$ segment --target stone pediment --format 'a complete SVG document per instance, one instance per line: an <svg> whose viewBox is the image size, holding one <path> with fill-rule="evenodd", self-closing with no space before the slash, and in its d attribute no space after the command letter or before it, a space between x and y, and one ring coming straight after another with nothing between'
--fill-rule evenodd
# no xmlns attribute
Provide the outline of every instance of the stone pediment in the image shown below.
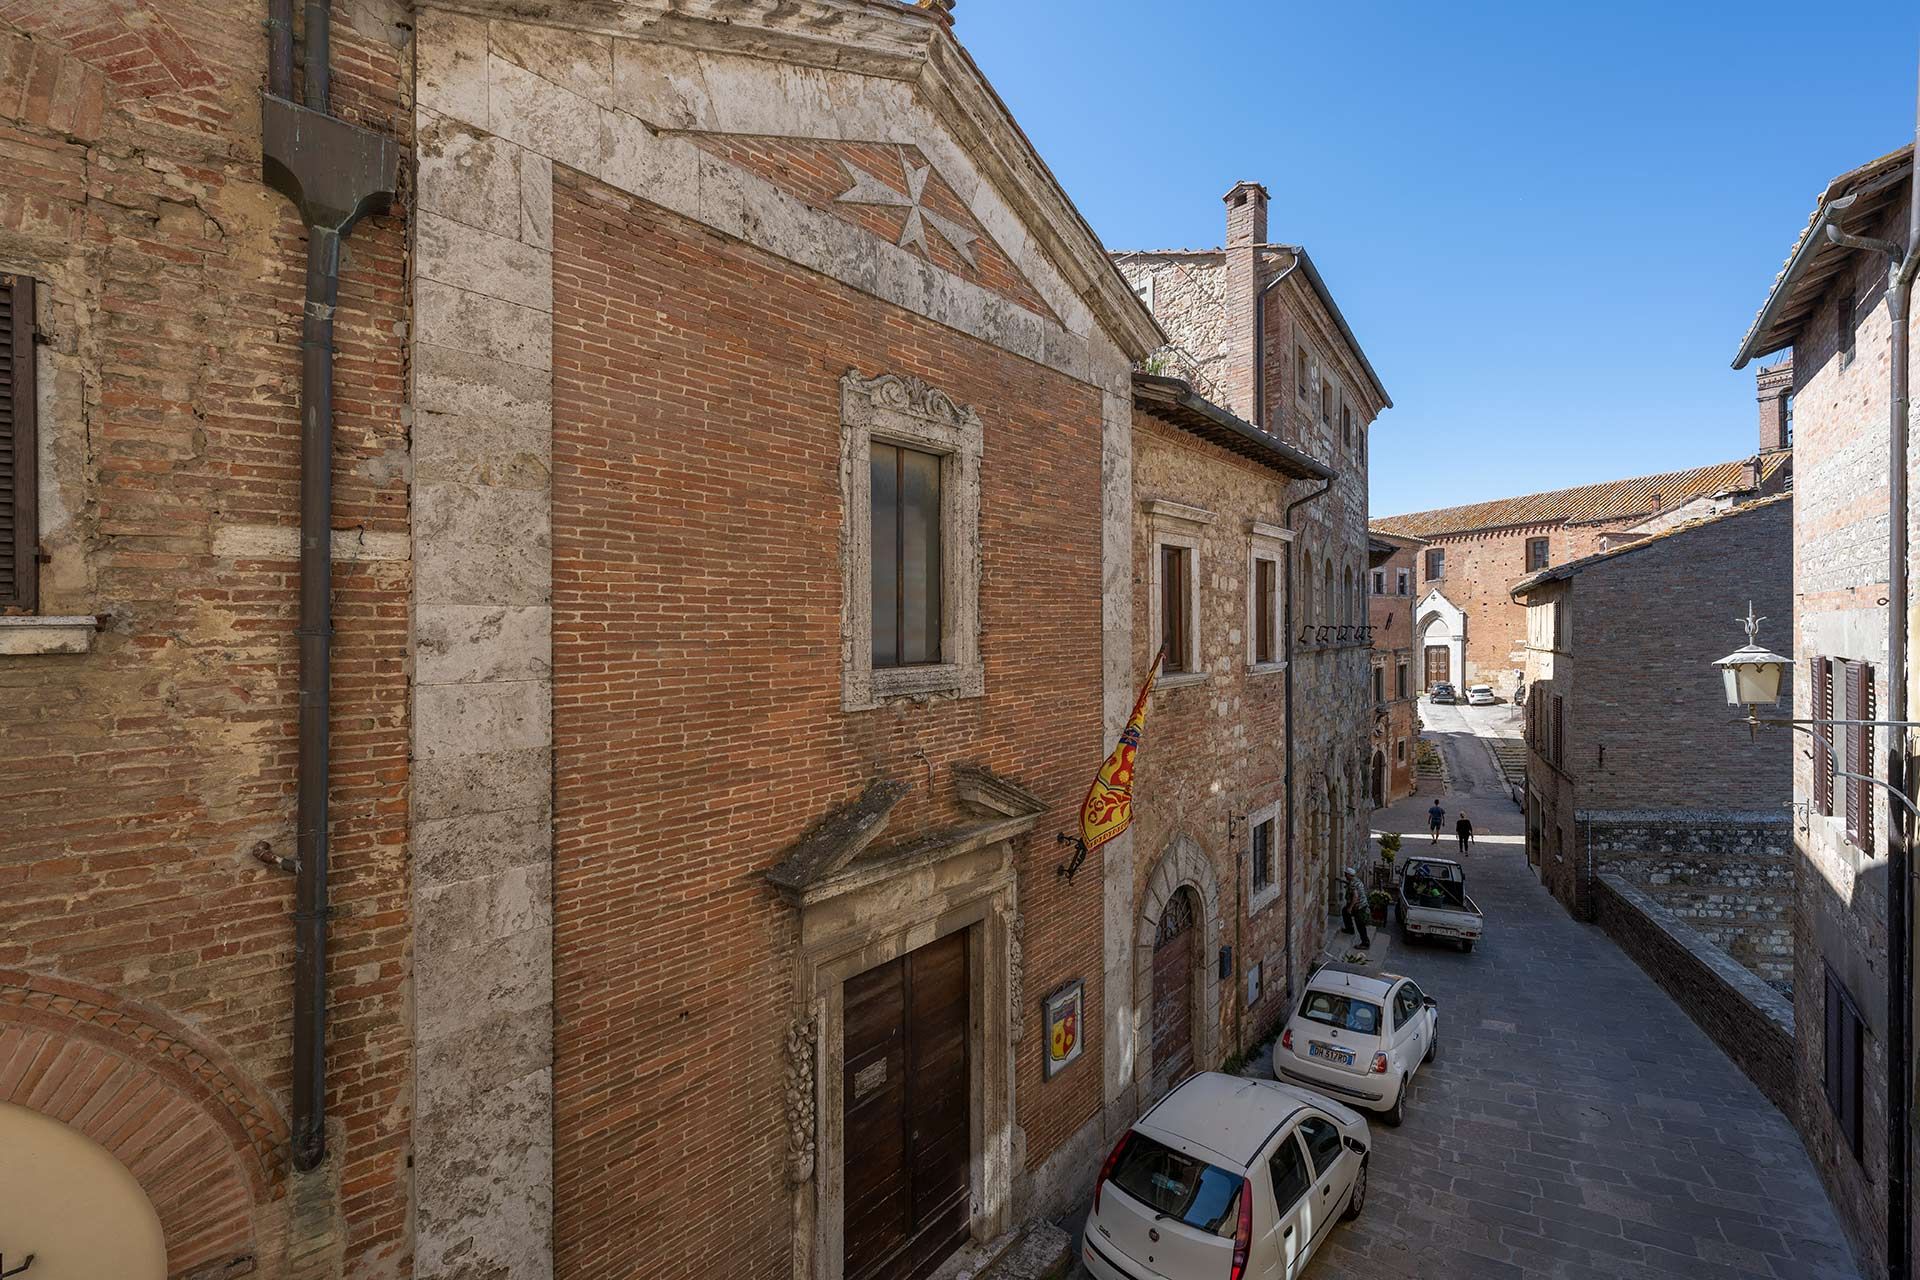
<svg viewBox="0 0 1920 1280"><path fill-rule="evenodd" d="M1036 825L1049 806L1027 788L978 764L954 764L951 774L958 797L971 816L894 842L880 843L891 814L911 790L905 783L881 777L870 781L857 799L832 811L804 834L765 875L774 889L796 904L834 895L1024 833Z"/></svg>

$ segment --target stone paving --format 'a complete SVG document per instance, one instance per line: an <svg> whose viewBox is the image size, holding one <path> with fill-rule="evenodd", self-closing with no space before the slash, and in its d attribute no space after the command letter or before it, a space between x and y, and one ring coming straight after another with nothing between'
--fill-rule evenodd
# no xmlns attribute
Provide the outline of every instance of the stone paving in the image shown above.
<svg viewBox="0 0 1920 1280"><path fill-rule="evenodd" d="M1309 1280L1353 1280L1534 1277L1819 1280L1857 1275L1828 1203L1791 1126L1665 994L1596 929L1576 922L1538 886L1524 859L1521 817L1468 721L1502 709L1423 707L1430 733L1446 753L1452 789L1443 795L1448 828L1464 806L1482 837L1468 861L1469 891L1488 918L1486 937L1473 954L1395 941L1390 967L1415 978L1442 1005L1439 1060L1417 1079L1401 1129L1376 1124L1370 1201L1358 1222L1338 1229L1308 1272ZM1426 848L1425 810L1433 795L1424 793L1375 815L1377 828L1402 831L1409 853Z"/></svg>

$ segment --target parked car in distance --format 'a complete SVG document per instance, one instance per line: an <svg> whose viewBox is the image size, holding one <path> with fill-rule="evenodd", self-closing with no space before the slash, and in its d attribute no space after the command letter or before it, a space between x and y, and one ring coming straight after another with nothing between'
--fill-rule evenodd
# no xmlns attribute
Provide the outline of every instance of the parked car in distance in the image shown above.
<svg viewBox="0 0 1920 1280"><path fill-rule="evenodd" d="M1313 973L1273 1052L1276 1075L1367 1110L1381 1112L1389 1125L1399 1125L1404 1118L1407 1088L1417 1071L1437 1057L1437 1003L1408 978L1344 965L1327 965Z"/></svg>
<svg viewBox="0 0 1920 1280"><path fill-rule="evenodd" d="M1459 862L1449 859L1429 857L1409 857L1402 863L1395 905L1402 934L1408 939L1441 939L1454 942L1462 951L1471 951L1484 931L1484 917L1465 890L1465 871Z"/></svg>
<svg viewBox="0 0 1920 1280"><path fill-rule="evenodd" d="M1439 682L1432 686L1429 692L1429 703L1441 703L1452 704L1456 702L1456 696L1453 686L1448 682Z"/></svg>
<svg viewBox="0 0 1920 1280"><path fill-rule="evenodd" d="M1177 1085L1120 1137L1098 1174L1081 1246L1082 1263L1099 1280L1294 1280L1326 1241L1336 1220L1357 1217L1365 1203L1371 1135L1366 1119L1332 1099L1287 1084L1204 1072Z"/></svg>
<svg viewBox="0 0 1920 1280"><path fill-rule="evenodd" d="M1494 705L1499 701L1490 685L1479 684L1469 687L1467 695L1467 702L1471 705Z"/></svg>

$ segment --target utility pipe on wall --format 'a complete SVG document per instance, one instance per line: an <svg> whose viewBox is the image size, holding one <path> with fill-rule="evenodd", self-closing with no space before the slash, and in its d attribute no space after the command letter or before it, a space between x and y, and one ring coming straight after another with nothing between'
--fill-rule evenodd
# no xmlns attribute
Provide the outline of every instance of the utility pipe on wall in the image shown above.
<svg viewBox="0 0 1920 1280"><path fill-rule="evenodd" d="M297 1171L310 1171L325 1161L325 1046L329 847L328 811L331 612L331 505L333 336L342 242L363 215L388 206L396 184L400 154L393 140L326 115L329 97L329 14L326 0L307 0L306 107L292 102L292 0L270 0L268 26L268 89L262 96L262 151L264 180L296 204L309 233L302 329L298 760L296 768L297 887L295 913L296 967L293 1006L292 1164Z"/></svg>

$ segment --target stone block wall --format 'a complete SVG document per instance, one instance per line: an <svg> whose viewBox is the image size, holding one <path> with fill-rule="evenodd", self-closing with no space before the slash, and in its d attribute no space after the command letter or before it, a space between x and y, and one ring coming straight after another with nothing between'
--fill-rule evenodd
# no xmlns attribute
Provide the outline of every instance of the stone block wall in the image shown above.
<svg viewBox="0 0 1920 1280"><path fill-rule="evenodd" d="M1692 821L1676 815L1650 815L1641 819L1591 821L1596 862L1601 871L1627 881L1767 983L1789 988L1793 980L1794 855L1787 815L1753 814L1707 816Z"/></svg>
<svg viewBox="0 0 1920 1280"><path fill-rule="evenodd" d="M1146 302L1169 337L1168 345L1151 357L1144 366L1152 372L1188 381L1198 393L1223 406L1227 404L1226 374L1230 352L1226 302L1227 272L1223 253L1217 250L1118 253L1114 260L1131 287Z"/></svg>
<svg viewBox="0 0 1920 1280"><path fill-rule="evenodd" d="M258 95L265 82L264 6L254 0L23 0L0 18L0 269L38 280L42 613L99 620L86 653L0 657L0 961L18 992L42 992L57 974L63 1008L99 1012L86 1026L33 1033L91 1037L102 1022L162 1029L179 1056L207 1064L207 1115L235 1113L243 1096L266 1137L263 1180L223 1211L243 1225L260 1275L388 1276L406 1274L412 1057L408 1014L409 454L404 373L409 210L403 205L359 224L345 246L336 328L331 815L333 823L327 1165L313 1177L288 1175L283 1141L291 1065L294 878L254 855L294 856L299 382L305 236L293 206L261 181ZM365 4L333 26L335 113L409 143L412 66L408 29ZM122 1159L135 1168L167 1151L167 1132L148 1129ZM0 1000L0 1029L33 1015L37 995ZM233 1253L173 1262L226 1268ZM138 1063L132 1043L112 1051L115 1061Z"/></svg>
<svg viewBox="0 0 1920 1280"><path fill-rule="evenodd" d="M1800 1102L1795 1077L1795 1016L1789 1002L1642 891L1617 875L1602 873L1592 887L1597 924L1660 985L1789 1119L1798 1123Z"/></svg>

